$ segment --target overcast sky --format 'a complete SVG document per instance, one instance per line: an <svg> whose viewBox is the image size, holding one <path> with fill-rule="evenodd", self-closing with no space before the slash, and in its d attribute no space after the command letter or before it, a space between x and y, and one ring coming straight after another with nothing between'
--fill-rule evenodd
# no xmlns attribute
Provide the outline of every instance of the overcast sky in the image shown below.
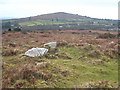
<svg viewBox="0 0 120 90"><path fill-rule="evenodd" d="M0 17L13 17L17 18L33 16L44 14L58 12L64 12L76 14L97 18L108 19L117 19L118 17L118 1L120 0L0 0Z"/></svg>

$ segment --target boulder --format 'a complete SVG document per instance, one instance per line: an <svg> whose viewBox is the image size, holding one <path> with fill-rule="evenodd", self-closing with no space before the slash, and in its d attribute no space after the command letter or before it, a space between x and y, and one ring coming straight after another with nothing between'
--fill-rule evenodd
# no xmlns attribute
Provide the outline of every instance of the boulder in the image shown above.
<svg viewBox="0 0 120 90"><path fill-rule="evenodd" d="M57 42L50 42L43 45L45 46L49 46L51 50L52 49L55 49L57 45Z"/></svg>
<svg viewBox="0 0 120 90"><path fill-rule="evenodd" d="M48 52L48 49L44 48L40 48L36 47L36 48L29 49L29 50L25 52L26 57L27 56L34 57L38 56L42 56Z"/></svg>

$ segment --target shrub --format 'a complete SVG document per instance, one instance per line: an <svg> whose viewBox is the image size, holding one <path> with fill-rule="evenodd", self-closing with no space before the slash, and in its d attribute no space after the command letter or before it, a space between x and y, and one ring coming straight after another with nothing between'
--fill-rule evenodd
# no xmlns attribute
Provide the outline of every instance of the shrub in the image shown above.
<svg viewBox="0 0 120 90"><path fill-rule="evenodd" d="M2 31L2 34L6 34L6 31Z"/></svg>
<svg viewBox="0 0 120 90"><path fill-rule="evenodd" d="M20 88L26 86L28 82L25 80L17 80L14 86L16 88Z"/></svg>
<svg viewBox="0 0 120 90"><path fill-rule="evenodd" d="M8 31L12 31L10 27L8 30Z"/></svg>
<svg viewBox="0 0 120 90"><path fill-rule="evenodd" d="M59 52L54 54L56 55L55 56L59 57L57 58L68 59L73 59L65 53Z"/></svg>
<svg viewBox="0 0 120 90"><path fill-rule="evenodd" d="M105 39L110 38L116 38L116 35L108 33L104 33L106 34L101 34L96 38L101 38Z"/></svg>
<svg viewBox="0 0 120 90"><path fill-rule="evenodd" d="M96 50L91 51L88 55L90 57L94 58L98 58L102 56L103 55L100 51Z"/></svg>
<svg viewBox="0 0 120 90"><path fill-rule="evenodd" d="M16 43L15 42L11 42L10 41L9 46L14 47L16 47Z"/></svg>
<svg viewBox="0 0 120 90"><path fill-rule="evenodd" d="M103 90L107 90L107 88L113 88L112 82L111 84L109 81L101 80L102 81L94 82L89 82L83 85L83 84L79 86L76 87L79 88L83 88L81 87L90 88L95 88L99 90L102 90L103 87Z"/></svg>
<svg viewBox="0 0 120 90"><path fill-rule="evenodd" d="M96 50L95 46L91 44L87 44L89 45L85 45L82 47L81 48L84 52L88 52L94 50Z"/></svg>
<svg viewBox="0 0 120 90"><path fill-rule="evenodd" d="M120 33L118 33L117 37L120 38Z"/></svg>
<svg viewBox="0 0 120 90"><path fill-rule="evenodd" d="M57 46L60 47L67 46L69 44L65 41L61 42L58 42Z"/></svg>
<svg viewBox="0 0 120 90"><path fill-rule="evenodd" d="M113 59L114 58L115 59L116 57L117 59L119 55L120 55L118 50L106 50L104 53L105 55Z"/></svg>
<svg viewBox="0 0 120 90"><path fill-rule="evenodd" d="M17 31L18 31L18 32L22 30L19 28L15 28L12 30Z"/></svg>
<svg viewBox="0 0 120 90"><path fill-rule="evenodd" d="M14 48L10 49L5 49L2 51L2 55L5 56L13 56L18 54L19 53L21 52L17 49L12 49Z"/></svg>
<svg viewBox="0 0 120 90"><path fill-rule="evenodd" d="M27 34L27 31L23 30L21 30L22 35L23 34Z"/></svg>

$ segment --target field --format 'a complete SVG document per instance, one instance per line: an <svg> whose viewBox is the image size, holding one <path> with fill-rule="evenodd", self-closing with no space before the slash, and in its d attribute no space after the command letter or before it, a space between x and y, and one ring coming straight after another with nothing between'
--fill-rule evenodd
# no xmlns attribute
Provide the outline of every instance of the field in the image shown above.
<svg viewBox="0 0 120 90"><path fill-rule="evenodd" d="M17 32L9 32L3 33L2 38L3 46L2 50L3 62L3 88L117 88L118 86L118 39L116 38L117 32L97 31L84 31L71 30L63 31L55 31L49 30L47 31L33 31L25 33ZM48 52L46 55L38 57L29 57L24 55L24 54L27 50L32 48L35 47L44 47L43 45L44 43L53 42L53 41L57 42L57 47L55 51Z"/></svg>

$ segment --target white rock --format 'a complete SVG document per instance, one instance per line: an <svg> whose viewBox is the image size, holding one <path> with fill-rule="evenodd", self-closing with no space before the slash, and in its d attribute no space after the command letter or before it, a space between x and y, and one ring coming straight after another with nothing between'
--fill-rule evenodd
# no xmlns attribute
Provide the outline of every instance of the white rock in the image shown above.
<svg viewBox="0 0 120 90"><path fill-rule="evenodd" d="M52 50L53 49L56 48L57 44L57 42L50 42L43 45L46 46L50 46Z"/></svg>
<svg viewBox="0 0 120 90"><path fill-rule="evenodd" d="M113 41L108 44L114 44L116 42Z"/></svg>
<svg viewBox="0 0 120 90"><path fill-rule="evenodd" d="M36 47L36 48L29 49L29 50L25 52L26 57L27 56L34 57L38 56L42 56L48 52L48 49L44 48L40 48Z"/></svg>
<svg viewBox="0 0 120 90"><path fill-rule="evenodd" d="M98 45L98 47L101 47L101 45Z"/></svg>

